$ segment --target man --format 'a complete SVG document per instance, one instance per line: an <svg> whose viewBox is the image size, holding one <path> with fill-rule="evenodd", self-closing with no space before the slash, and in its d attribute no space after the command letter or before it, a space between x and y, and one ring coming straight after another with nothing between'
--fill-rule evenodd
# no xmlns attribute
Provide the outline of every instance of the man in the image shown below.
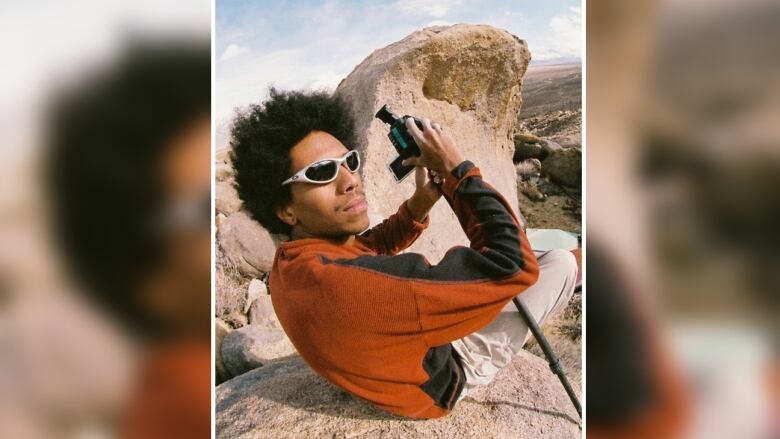
<svg viewBox="0 0 780 439"><path fill-rule="evenodd" d="M277 251L269 283L273 305L283 328L304 360L320 375L341 388L389 412L413 418L434 418L446 415L468 387L488 383L522 346L529 332L516 311L510 312L511 298L524 291L530 296L529 307L540 320L564 308L574 288L577 267L569 252L551 252L537 260L508 202L481 178L479 169L463 158L451 136L425 118L422 132L411 122L407 125L423 154L407 162L416 165L416 192L389 218L370 230L363 185L359 174L360 156L354 148L353 123L344 103L323 93L278 92L272 88L269 100L238 117L233 130L232 147L238 192L249 212L270 231L291 236ZM452 247L437 265L431 265L421 254L400 254L429 226L428 212L443 194L471 241L471 247Z"/></svg>

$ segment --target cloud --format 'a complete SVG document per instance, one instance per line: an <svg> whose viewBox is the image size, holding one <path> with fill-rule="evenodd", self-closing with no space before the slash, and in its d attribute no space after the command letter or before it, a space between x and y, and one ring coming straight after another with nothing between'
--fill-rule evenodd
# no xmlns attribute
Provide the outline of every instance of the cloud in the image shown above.
<svg viewBox="0 0 780 439"><path fill-rule="evenodd" d="M395 4L400 10L407 14L424 15L431 17L440 18L445 16L449 13L451 9L460 4L462 0L400 0Z"/></svg>
<svg viewBox="0 0 780 439"><path fill-rule="evenodd" d="M550 51L561 57L577 57L581 56L581 41L582 19L581 9L576 7L570 7L568 13L554 16L550 19L551 43Z"/></svg>
<svg viewBox="0 0 780 439"><path fill-rule="evenodd" d="M240 46L236 44L230 44L224 51L220 58L220 61L225 61L239 56L250 51L249 48Z"/></svg>

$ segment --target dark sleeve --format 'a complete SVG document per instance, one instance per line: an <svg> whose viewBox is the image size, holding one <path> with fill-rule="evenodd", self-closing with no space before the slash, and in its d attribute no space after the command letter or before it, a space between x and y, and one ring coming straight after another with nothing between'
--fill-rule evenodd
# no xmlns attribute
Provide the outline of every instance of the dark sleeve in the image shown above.
<svg viewBox="0 0 780 439"><path fill-rule="evenodd" d="M428 226L430 222L428 215L423 222L419 222L414 219L408 209L406 202L404 201L399 208L397 212L377 225L360 235L356 237L358 241L378 254L385 255L394 255L404 250L414 243L420 235Z"/></svg>
<svg viewBox="0 0 780 439"><path fill-rule="evenodd" d="M356 271L349 274L379 289L384 285L398 292L399 297L410 290L413 294L422 332L429 346L438 346L463 337L485 326L495 318L507 302L536 282L539 271L537 262L526 237L508 203L494 188L482 180L479 170L469 161L465 161L452 171L452 176L446 180L442 188L445 197L452 207L470 241L470 247L458 246L450 248L438 264L432 265L420 254L408 253L395 256L366 255L351 259L332 260L324 256L320 257L324 264L336 264Z"/></svg>

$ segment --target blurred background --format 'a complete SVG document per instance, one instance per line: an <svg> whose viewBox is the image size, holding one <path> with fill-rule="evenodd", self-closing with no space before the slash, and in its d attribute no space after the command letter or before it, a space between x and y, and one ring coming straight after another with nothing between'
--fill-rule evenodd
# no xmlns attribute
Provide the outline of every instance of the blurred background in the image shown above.
<svg viewBox="0 0 780 439"><path fill-rule="evenodd" d="M72 2L51 1L4 3L0 17L5 64L0 75L0 123L3 133L0 149L0 174L6 178L0 189L0 437L207 437L210 433L210 71L211 2L133 1L104 2L85 0Z"/></svg>
<svg viewBox="0 0 780 439"><path fill-rule="evenodd" d="M780 438L780 364L778 354L778 313L780 305L780 79L780 2L763 0L676 0L637 2L588 0L586 11L586 193L586 418L588 437Z"/></svg>

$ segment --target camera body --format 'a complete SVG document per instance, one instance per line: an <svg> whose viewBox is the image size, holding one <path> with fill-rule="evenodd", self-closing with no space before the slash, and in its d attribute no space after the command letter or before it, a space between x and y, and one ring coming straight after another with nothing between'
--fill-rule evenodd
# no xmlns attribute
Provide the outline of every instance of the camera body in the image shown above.
<svg viewBox="0 0 780 439"><path fill-rule="evenodd" d="M417 126L422 130L423 126L421 121L413 116L405 115L400 117L391 112L387 105L383 105L375 116L390 126L388 137L399 155L389 163L388 167L398 183L405 178L414 170L414 166L406 166L401 163L404 159L415 156L419 156L421 152L419 147L412 136L406 128L405 123L408 118L413 118Z"/></svg>

